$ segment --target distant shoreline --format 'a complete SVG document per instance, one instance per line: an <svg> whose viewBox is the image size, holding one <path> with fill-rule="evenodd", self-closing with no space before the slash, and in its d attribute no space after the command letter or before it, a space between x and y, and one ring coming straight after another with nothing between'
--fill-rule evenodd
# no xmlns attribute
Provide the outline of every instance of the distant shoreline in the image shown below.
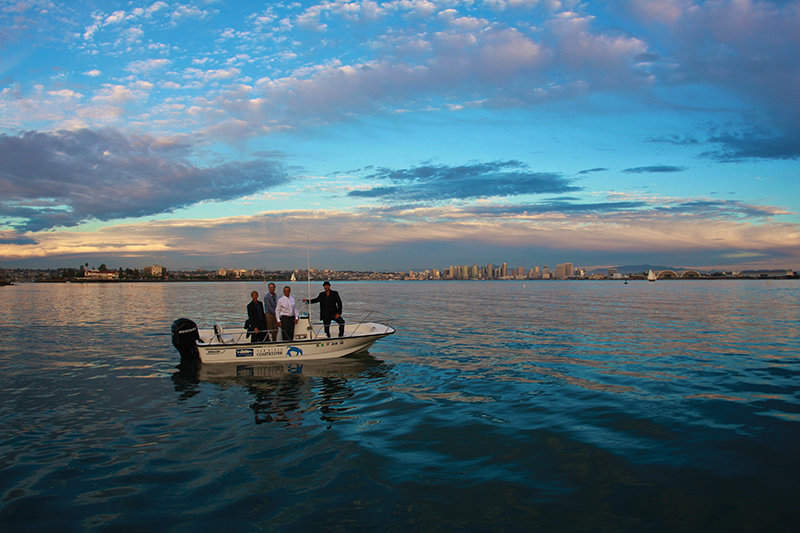
<svg viewBox="0 0 800 533"><path fill-rule="evenodd" d="M241 278L237 279L113 279L115 280L74 278L72 279L41 279L29 281L23 280L15 280L11 282L0 283L0 286L9 286L17 284L34 283L71 283L94 284L147 283L235 283L237 282L302 284L308 283L308 280L298 280L294 282L287 280L270 280ZM327 280L333 282L343 283L350 282L435 282L519 282L523 283L570 282L645 282L649 280L643 278L624 278L620 279L608 278L579 278L557 279L469 279L465 280L451 279L396 279L380 280L365 278L361 279L357 278L343 279L329 278L311 279L311 283L320 283ZM792 276L757 277L747 276L715 276L684 278L666 278L657 280L657 282L703 281L746 280L766 281L777 280L800 280L800 275Z"/></svg>

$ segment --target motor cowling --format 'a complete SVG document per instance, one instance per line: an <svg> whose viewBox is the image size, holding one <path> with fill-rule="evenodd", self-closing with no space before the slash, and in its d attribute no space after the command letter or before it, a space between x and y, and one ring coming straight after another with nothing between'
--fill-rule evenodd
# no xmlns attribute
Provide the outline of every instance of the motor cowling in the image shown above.
<svg viewBox="0 0 800 533"><path fill-rule="evenodd" d="M180 354L182 359L195 359L199 357L196 341L200 338L197 326L191 319L181 318L174 321L171 328L172 334L172 343Z"/></svg>

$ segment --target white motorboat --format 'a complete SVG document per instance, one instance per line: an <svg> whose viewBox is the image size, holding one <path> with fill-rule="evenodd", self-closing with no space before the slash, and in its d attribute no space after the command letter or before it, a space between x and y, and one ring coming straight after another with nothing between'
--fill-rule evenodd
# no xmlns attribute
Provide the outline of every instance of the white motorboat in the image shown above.
<svg viewBox="0 0 800 533"><path fill-rule="evenodd" d="M367 350L378 340L396 332L395 328L390 325L391 317L384 315L384 323L376 322L378 313L372 311L363 320L356 323L346 323L343 336L337 338L338 327L335 323L331 330L334 336L326 337L323 324L312 324L308 316L302 316L296 325L293 339L282 339L280 333L278 340L273 342L252 342L252 336L244 327L230 322L213 321L197 326L193 321L184 318L176 320L172 326L172 341L183 359L199 358L204 363L233 363L288 362L337 358Z"/></svg>

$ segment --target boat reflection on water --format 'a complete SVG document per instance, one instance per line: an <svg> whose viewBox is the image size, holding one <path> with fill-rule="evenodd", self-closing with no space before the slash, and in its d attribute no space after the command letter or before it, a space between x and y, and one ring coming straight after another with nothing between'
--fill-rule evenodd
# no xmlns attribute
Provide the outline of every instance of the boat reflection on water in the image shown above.
<svg viewBox="0 0 800 533"><path fill-rule="evenodd" d="M198 379L202 381L221 382L240 379L281 379L289 376L298 375L309 377L354 377L370 367L382 363L368 354L357 354L359 355L327 360L295 362L232 363L201 364L198 373Z"/></svg>
<svg viewBox="0 0 800 533"><path fill-rule="evenodd" d="M199 393L203 383L215 384L227 389L231 386L239 386L253 395L254 401L251 405L255 415L255 423L279 422L292 426L299 424L313 411L326 423L350 417L346 413L352 408L345 405L346 400L356 394L351 384L360 379L374 379L376 373L383 373L384 363L367 352L335 359L287 363L205 364L198 362L182 362L172 377L176 392L180 393L182 402L188 400Z"/></svg>

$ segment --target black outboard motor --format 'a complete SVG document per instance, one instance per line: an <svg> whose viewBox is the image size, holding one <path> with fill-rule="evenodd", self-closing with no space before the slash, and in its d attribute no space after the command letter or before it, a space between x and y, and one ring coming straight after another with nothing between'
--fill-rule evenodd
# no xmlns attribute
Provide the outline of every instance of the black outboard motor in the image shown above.
<svg viewBox="0 0 800 533"><path fill-rule="evenodd" d="M199 338L199 334L197 326L191 319L181 318L174 321L172 325L172 343L180 354L182 360L195 359L199 358L196 342Z"/></svg>

